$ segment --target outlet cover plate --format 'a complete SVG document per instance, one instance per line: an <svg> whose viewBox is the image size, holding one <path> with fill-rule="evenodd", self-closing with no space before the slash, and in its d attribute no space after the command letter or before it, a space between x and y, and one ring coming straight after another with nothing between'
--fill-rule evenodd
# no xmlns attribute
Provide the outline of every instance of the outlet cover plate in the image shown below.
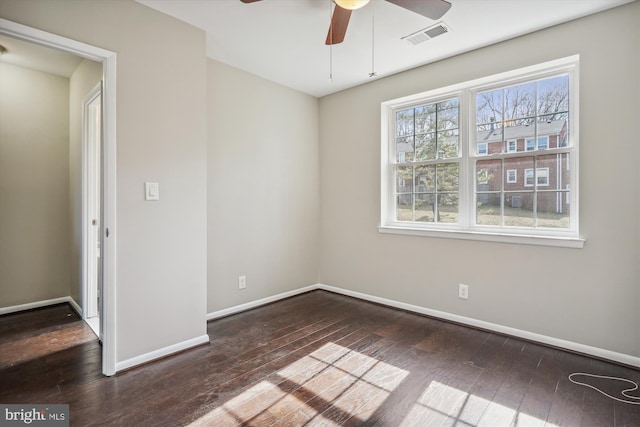
<svg viewBox="0 0 640 427"><path fill-rule="evenodd" d="M459 284L459 298L464 299L468 299L469 297L469 286L465 284Z"/></svg>

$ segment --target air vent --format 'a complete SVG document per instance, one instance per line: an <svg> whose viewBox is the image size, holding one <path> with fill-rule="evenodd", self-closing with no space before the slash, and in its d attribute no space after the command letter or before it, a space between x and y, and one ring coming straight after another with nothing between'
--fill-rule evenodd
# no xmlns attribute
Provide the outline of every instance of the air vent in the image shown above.
<svg viewBox="0 0 640 427"><path fill-rule="evenodd" d="M401 38L402 40L406 40L413 45L419 44L428 40L446 33L450 31L449 27L445 25L442 21L432 26L421 30L417 32Z"/></svg>

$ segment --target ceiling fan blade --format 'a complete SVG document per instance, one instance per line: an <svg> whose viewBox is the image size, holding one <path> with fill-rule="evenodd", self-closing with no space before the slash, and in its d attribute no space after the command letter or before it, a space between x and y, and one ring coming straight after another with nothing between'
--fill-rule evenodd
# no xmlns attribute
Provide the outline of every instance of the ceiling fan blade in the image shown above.
<svg viewBox="0 0 640 427"><path fill-rule="evenodd" d="M436 20L442 17L451 7L451 3L444 0L386 0L389 2L396 5L421 15L433 20Z"/></svg>
<svg viewBox="0 0 640 427"><path fill-rule="evenodd" d="M344 39L352 11L341 7L336 4L333 13L330 26L325 43L326 45L330 45L342 43Z"/></svg>
<svg viewBox="0 0 640 427"><path fill-rule="evenodd" d="M246 3L251 3L259 1L262 1L260 0L240 0L241 2Z"/></svg>

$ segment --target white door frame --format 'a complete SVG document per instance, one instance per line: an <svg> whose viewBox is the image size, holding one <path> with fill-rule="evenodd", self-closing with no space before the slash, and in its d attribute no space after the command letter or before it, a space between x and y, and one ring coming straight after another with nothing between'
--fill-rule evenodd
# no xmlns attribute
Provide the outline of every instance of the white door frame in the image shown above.
<svg viewBox="0 0 640 427"><path fill-rule="evenodd" d="M0 18L0 33L13 37L65 51L103 64L103 145L102 149L103 171L103 222L101 226L103 267L102 274L102 317L101 328L103 332L102 361L102 374L109 376L116 374L116 332L116 209L116 53L80 42Z"/></svg>
<svg viewBox="0 0 640 427"><path fill-rule="evenodd" d="M102 221L101 216L101 156L102 138L101 131L102 82L99 82L89 93L83 101L82 122L82 249L82 290L83 318L86 319L98 316L100 311L98 305L99 275L101 269L98 262L100 258L100 225ZM96 124L94 110L97 102L99 117Z"/></svg>

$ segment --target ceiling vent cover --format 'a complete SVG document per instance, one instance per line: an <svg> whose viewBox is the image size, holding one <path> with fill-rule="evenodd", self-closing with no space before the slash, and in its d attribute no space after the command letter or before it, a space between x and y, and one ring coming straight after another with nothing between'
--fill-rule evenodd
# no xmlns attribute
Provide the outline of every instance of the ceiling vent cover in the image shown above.
<svg viewBox="0 0 640 427"><path fill-rule="evenodd" d="M413 45L419 44L428 40L446 33L450 31L450 29L444 22L440 22L432 26L421 30L417 32L401 38L402 40L406 40Z"/></svg>

